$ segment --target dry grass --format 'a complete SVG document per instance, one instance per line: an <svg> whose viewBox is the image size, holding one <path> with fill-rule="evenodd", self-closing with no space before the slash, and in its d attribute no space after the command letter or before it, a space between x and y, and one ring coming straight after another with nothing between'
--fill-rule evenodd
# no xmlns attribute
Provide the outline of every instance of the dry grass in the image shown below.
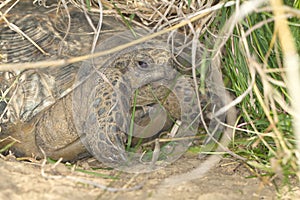
<svg viewBox="0 0 300 200"><path fill-rule="evenodd" d="M240 111L239 121L236 126L237 134L233 139L230 154L243 159L253 169L253 173L260 177L268 174L270 181L277 177L288 179L290 175L299 174L300 158L300 103L296 100L300 99L299 50L299 40L296 36L298 30L291 32L291 28L299 27L300 11L290 5L283 5L281 0L262 1L256 0L244 2L234 1L229 1L226 5L222 3L216 3L212 0L204 1L154 1L105 1L92 1L90 6L86 6L85 1L70 1L75 5L81 8L85 12L90 12L98 14L100 19L102 14L114 15L126 21L129 26L135 24L146 28L153 33L147 36L131 42L106 51L69 59L40 61L35 63L5 64L0 65L0 70L5 71L13 68L21 70L40 67L58 66L112 53L161 35L178 29L194 41L200 39L210 56L212 67L223 71L227 88L237 97L229 105L219 112L226 111L232 106L236 106ZM5 4L12 1L5 1L0 6L1 12L1 20L6 21L4 14L9 12L9 7ZM68 4L64 1L60 1L63 9L67 9ZM195 64L191 70L195 72L197 70ZM293 5L298 5L299 1L295 0ZM44 2L42 6L51 6ZM58 5L52 5L54 10ZM95 31L100 31L95 27Z"/></svg>
<svg viewBox="0 0 300 200"><path fill-rule="evenodd" d="M272 177L284 177L288 179L289 175L297 173L299 169L297 165L298 154L297 145L297 132L299 109L298 111L299 102L294 101L299 93L298 83L299 79L299 55L297 55L296 44L299 52L299 41L295 40L287 23L286 17L293 16L294 25L299 26L299 19L297 25L298 10L282 5L281 1L272 1L271 6L264 1L251 1L246 2L236 9L236 13L228 20L230 26L224 28L224 35L227 39L223 40L221 44L227 45L230 50L230 60L226 61L227 69L231 71L229 75L232 79L232 88L240 97L238 106L242 112L243 122L238 127L246 127L245 133L252 129L256 134L246 134L250 137L243 143L236 143L237 146L241 145L245 145L243 148L237 147L238 151L248 157L248 163L255 168L263 170ZM224 43L229 41L233 42L232 45ZM290 117L294 118L293 123ZM250 14L254 11L258 13Z"/></svg>

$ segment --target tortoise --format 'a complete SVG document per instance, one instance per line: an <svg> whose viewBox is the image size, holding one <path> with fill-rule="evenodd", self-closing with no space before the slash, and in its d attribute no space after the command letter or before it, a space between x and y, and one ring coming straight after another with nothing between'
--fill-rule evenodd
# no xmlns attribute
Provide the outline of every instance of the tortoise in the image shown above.
<svg viewBox="0 0 300 200"><path fill-rule="evenodd" d="M171 91L165 87L167 81L175 80L177 73L172 62L172 57L166 45L155 40L104 57L100 57L86 62L79 62L57 67L49 67L19 71L15 70L0 73L0 89L2 93L0 101L0 115L1 129L0 138L11 136L22 142L11 147L18 155L42 157L43 151L48 156L55 159L62 157L66 160L76 160L91 154L106 163L115 163L126 162L128 157L125 151L125 143L128 139L128 131L130 128L131 110L133 99L132 95L138 88L141 94L137 96L135 103L140 106L153 105L157 99L167 99L164 104L169 112L176 118L180 118L179 113L184 113L181 117L194 121L194 125L199 122L195 119L199 112L197 105L191 96L196 95L189 82L181 78L174 90L177 96L173 94L166 98ZM93 39L93 30L80 10L74 8L69 10L71 25L67 23L69 19L63 15L58 16L53 12L46 13L44 8L34 9L30 8L25 12L26 3L22 2L10 12L19 13L6 17L10 23L1 22L0 37L1 63L29 62L50 59L67 58L90 53ZM111 16L104 16L100 38L96 51L105 50L110 43L116 45L133 40L135 36L129 37L128 32L117 34L128 29L122 22ZM22 28L24 35L12 29L12 24ZM183 131L179 136L194 135L194 131ZM158 93L155 98L149 89L150 88ZM117 39L108 39L111 35L118 35ZM164 121L155 125L160 127L164 125ZM163 121L158 118L157 122ZM2 145L8 144L3 141ZM24 38L25 34L29 38ZM27 39L31 38L33 42ZM137 117L137 121L141 119Z"/></svg>

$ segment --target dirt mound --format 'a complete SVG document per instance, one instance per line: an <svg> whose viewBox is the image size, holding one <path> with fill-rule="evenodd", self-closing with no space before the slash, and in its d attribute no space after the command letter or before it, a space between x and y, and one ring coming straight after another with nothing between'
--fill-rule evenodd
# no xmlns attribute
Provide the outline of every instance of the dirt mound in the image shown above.
<svg viewBox="0 0 300 200"><path fill-rule="evenodd" d="M30 162L8 161L0 160L0 174L1 178L0 191L1 189L0 199L79 199L173 199L222 199L276 199L276 194L275 187L269 183L264 183L256 178L245 178L251 175L247 169L237 162L229 159L224 159L201 178L192 181L184 182L171 186L165 186L161 184L166 178L186 172L198 166L201 161L187 154L171 165L163 169L147 174L130 174L121 172L106 168L92 170L87 161L80 163L81 167L62 164L44 164L40 161ZM91 169L82 170L84 166Z"/></svg>

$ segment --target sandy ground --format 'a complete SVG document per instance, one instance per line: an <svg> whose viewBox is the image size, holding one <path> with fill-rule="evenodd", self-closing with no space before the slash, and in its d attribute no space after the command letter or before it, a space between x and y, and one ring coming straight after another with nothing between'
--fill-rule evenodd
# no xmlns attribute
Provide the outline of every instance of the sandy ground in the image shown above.
<svg viewBox="0 0 300 200"><path fill-rule="evenodd" d="M106 178L77 171L72 168L60 163L58 165L50 164L43 165L41 161L27 162L23 161L21 162L17 161L13 158L5 158L0 159L0 175L1 179L0 188L0 199L12 200L27 199L79 199L137 199L176 199L219 200L231 199L234 200L246 199L277 199L277 194L274 185L268 181L262 181L257 178L248 178L252 175L245 166L232 159L224 158L220 162L201 177L191 181L184 181L170 186L162 184L165 179L179 174L183 174L196 167L203 161L187 154L171 165L155 172L144 174L129 174L110 169L98 169L94 171L100 174L109 175L113 177ZM296 187L297 191L292 194L287 192L281 196L281 199L300 199L299 188ZM83 168L88 168L92 165L90 161L85 161L78 164ZM106 190L102 188L103 186L107 187Z"/></svg>

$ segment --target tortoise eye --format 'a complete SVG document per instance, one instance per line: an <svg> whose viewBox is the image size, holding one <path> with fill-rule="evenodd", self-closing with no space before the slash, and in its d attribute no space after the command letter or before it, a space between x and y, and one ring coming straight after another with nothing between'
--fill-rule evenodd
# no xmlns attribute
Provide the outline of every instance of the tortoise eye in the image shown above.
<svg viewBox="0 0 300 200"><path fill-rule="evenodd" d="M147 68L149 67L147 66L149 66L147 62L143 61L137 61L138 66L144 69Z"/></svg>

